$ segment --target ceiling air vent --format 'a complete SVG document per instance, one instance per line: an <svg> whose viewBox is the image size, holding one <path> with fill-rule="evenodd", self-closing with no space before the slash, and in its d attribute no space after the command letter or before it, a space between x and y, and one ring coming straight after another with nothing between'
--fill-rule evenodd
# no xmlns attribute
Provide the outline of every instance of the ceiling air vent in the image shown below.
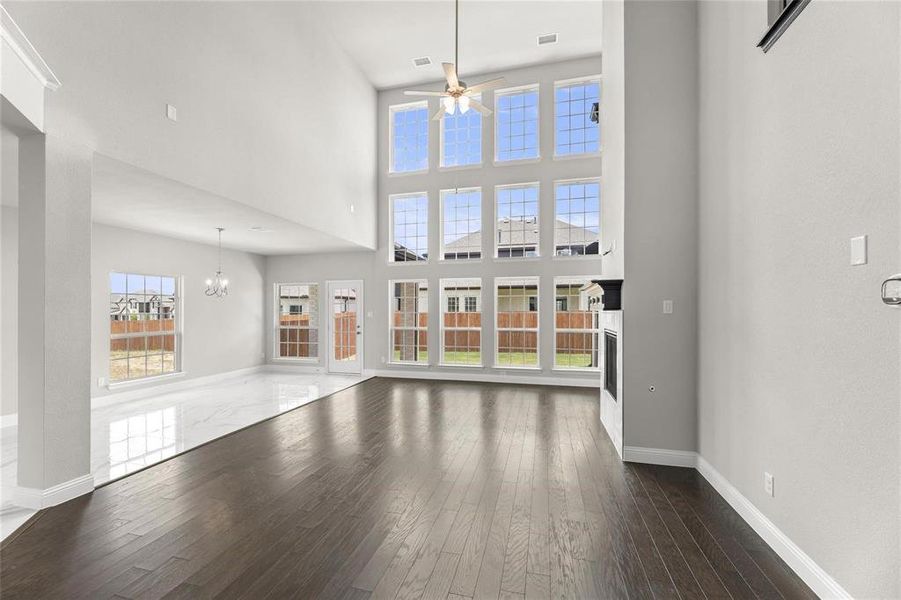
<svg viewBox="0 0 901 600"><path fill-rule="evenodd" d="M432 60L427 56L411 59L415 67L422 67L427 66L432 64Z"/></svg>
<svg viewBox="0 0 901 600"><path fill-rule="evenodd" d="M542 34L537 37L537 42L538 46L552 44L556 44L558 40L558 33L550 33L548 34Z"/></svg>

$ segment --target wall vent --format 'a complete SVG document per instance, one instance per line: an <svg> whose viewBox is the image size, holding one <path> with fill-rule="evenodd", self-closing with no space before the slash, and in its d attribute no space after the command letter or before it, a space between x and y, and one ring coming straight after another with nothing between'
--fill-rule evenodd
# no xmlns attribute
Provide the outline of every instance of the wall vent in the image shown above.
<svg viewBox="0 0 901 600"><path fill-rule="evenodd" d="M550 33L548 34L542 34L537 37L537 43L539 46L543 45L554 44L558 42L558 33Z"/></svg>
<svg viewBox="0 0 901 600"><path fill-rule="evenodd" d="M432 60L427 56L411 59L415 67L422 67L427 66L432 64Z"/></svg>

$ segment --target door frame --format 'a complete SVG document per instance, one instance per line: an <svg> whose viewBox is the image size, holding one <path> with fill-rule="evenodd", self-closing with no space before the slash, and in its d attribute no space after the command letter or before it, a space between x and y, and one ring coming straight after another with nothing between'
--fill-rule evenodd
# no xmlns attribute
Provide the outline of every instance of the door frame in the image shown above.
<svg viewBox="0 0 901 600"><path fill-rule="evenodd" d="M326 347L327 353L325 367L326 372L340 374L358 374L362 375L364 367L364 338L365 334L363 323L365 317L364 304L365 297L363 280L326 280L326 299L328 304L327 323L326 329L328 337ZM334 297L332 291L333 287L352 287L357 290L357 353L359 370L336 370L332 368L334 353L334 307L333 303Z"/></svg>

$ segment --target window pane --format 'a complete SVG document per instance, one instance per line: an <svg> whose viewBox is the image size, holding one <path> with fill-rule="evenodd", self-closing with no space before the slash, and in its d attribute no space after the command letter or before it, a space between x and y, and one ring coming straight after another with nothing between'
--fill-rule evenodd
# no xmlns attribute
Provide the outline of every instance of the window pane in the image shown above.
<svg viewBox="0 0 901 600"><path fill-rule="evenodd" d="M470 259L480 258L482 242L481 227L481 188L462 188L461 189L441 191L442 209L442 249L441 258L447 260Z"/></svg>
<svg viewBox="0 0 901 600"><path fill-rule="evenodd" d="M392 196L389 202L394 227L392 233L393 253L390 258L394 262L411 262L428 260L428 196L424 193L404 195Z"/></svg>
<svg viewBox="0 0 901 600"><path fill-rule="evenodd" d="M480 164L482 160L481 148L482 116L476 110L470 109L465 113L461 113L458 107L453 115L446 115L442 120L443 135L442 166L447 167ZM477 96L473 96L477 100L481 99Z"/></svg>
<svg viewBox="0 0 901 600"><path fill-rule="evenodd" d="M529 89L512 92L496 92L496 160L503 161L529 159L538 157L538 86Z"/></svg>
<svg viewBox="0 0 901 600"><path fill-rule="evenodd" d="M278 289L278 337L279 343L276 349L280 358L318 359L319 294L319 284L279 284Z"/></svg>
<svg viewBox="0 0 901 600"><path fill-rule="evenodd" d="M590 119L595 104L599 104L600 88L600 81L589 81L569 85L557 86L555 90L555 155L568 155L599 152L599 124Z"/></svg>
<svg viewBox="0 0 901 600"><path fill-rule="evenodd" d="M428 354L427 332L428 324L428 286L426 280L409 280L405 281L389 281L391 293L391 318L390 322L391 352L391 360L395 362L428 364Z"/></svg>
<svg viewBox="0 0 901 600"><path fill-rule="evenodd" d="M556 183L555 188L555 255L559 256L582 255L595 255L599 253L600 184L597 179L576 182Z"/></svg>
<svg viewBox="0 0 901 600"><path fill-rule="evenodd" d="M391 122L392 141L391 139L392 172L410 172L428 169L428 129L429 119L427 102L400 107L391 107L389 111Z"/></svg>
<svg viewBox="0 0 901 600"><path fill-rule="evenodd" d="M599 369L599 320L602 290L588 278L555 278L555 352L554 367L559 368L586 369L595 370Z"/></svg>
<svg viewBox="0 0 901 600"><path fill-rule="evenodd" d="M496 323L497 345L495 362L497 366L520 367L538 367L539 282L537 277L525 278L496 278Z"/></svg>
<svg viewBox="0 0 901 600"><path fill-rule="evenodd" d="M441 279L441 289L443 313L441 317L441 344L442 364L459 365L481 365L481 280L477 278L465 279ZM460 312L462 308L466 308L464 312Z"/></svg>
<svg viewBox="0 0 901 600"><path fill-rule="evenodd" d="M504 186L496 188L496 211L497 215L495 239L496 245L496 256L501 258L538 256L539 238L538 196L540 191L537 183L513 186Z"/></svg>

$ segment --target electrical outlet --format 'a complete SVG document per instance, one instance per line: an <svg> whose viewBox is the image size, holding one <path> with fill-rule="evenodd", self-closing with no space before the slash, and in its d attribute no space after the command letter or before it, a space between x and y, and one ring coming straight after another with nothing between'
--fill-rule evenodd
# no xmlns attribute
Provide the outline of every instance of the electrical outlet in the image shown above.
<svg viewBox="0 0 901 600"><path fill-rule="evenodd" d="M104 377L99 377L97 381L97 383L98 387L102 387L106 385L106 378Z"/></svg>
<svg viewBox="0 0 901 600"><path fill-rule="evenodd" d="M174 122L177 121L177 111L176 107L170 104L166 104L166 114L168 119Z"/></svg>
<svg viewBox="0 0 901 600"><path fill-rule="evenodd" d="M867 235L860 236L851 238L850 243L850 264L853 266L858 266L867 264Z"/></svg>
<svg viewBox="0 0 901 600"><path fill-rule="evenodd" d="M663 303L663 314L673 314L673 310L674 306L673 304L673 300L664 300Z"/></svg>
<svg viewBox="0 0 901 600"><path fill-rule="evenodd" d="M384 364L386 363L386 358L385 356L381 356L380 359L381 363Z"/></svg>
<svg viewBox="0 0 901 600"><path fill-rule="evenodd" d="M774 497L774 477L770 473L766 472L764 474L764 487L765 491L769 496Z"/></svg>

